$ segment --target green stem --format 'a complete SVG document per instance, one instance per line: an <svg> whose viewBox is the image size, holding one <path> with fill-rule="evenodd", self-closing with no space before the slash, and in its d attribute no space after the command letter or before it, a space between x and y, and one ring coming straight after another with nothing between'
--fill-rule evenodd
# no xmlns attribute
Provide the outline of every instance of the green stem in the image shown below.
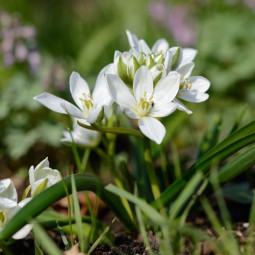
<svg viewBox="0 0 255 255"><path fill-rule="evenodd" d="M77 123L82 127L87 128L85 129L93 130L106 133L118 134L127 135L131 135L143 138L144 136L140 131L132 129L120 127L108 127L98 126L94 124L90 126L87 125L78 121Z"/></svg>
<svg viewBox="0 0 255 255"><path fill-rule="evenodd" d="M81 164L82 169L84 172L85 174L87 166L91 150L88 148L86 148L82 159Z"/></svg>
<svg viewBox="0 0 255 255"><path fill-rule="evenodd" d="M144 158L147 170L147 174L148 174L154 199L156 199L160 197L160 191L157 178L155 171L154 165L152 159L150 143L150 140L146 138L142 141L144 141Z"/></svg>
<svg viewBox="0 0 255 255"><path fill-rule="evenodd" d="M115 158L115 142L116 136L110 140L108 148L108 153L110 161L110 168L112 172L114 179L115 182L118 187L122 189L125 189L123 182L120 177L117 170ZM123 204L127 211L127 212L132 220L133 220L133 216L132 211L128 202L125 198L121 198L121 200Z"/></svg>

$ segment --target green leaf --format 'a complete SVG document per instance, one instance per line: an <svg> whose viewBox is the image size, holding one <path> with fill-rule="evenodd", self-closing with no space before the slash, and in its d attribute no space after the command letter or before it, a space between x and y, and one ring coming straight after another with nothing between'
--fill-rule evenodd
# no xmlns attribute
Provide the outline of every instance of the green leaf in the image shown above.
<svg viewBox="0 0 255 255"><path fill-rule="evenodd" d="M27 223L32 218L37 216L47 208L60 199L66 196L64 185L62 181L60 181L45 190L39 194L34 198L15 214L15 217L11 218L11 219L0 233L0 240L4 240L9 238ZM76 174L74 176L76 184L77 191L87 190L92 191L97 194L120 219L128 228L134 228L132 221L127 213L120 200L119 197L104 189L104 185L101 180L97 177L85 174ZM71 177L68 177L62 180L65 182L69 192L71 191Z"/></svg>
<svg viewBox="0 0 255 255"><path fill-rule="evenodd" d="M228 186L222 188L223 196L233 201L244 204L249 204L252 202L253 198L253 192L250 188L248 183L238 183L234 184L231 184Z"/></svg>
<svg viewBox="0 0 255 255"><path fill-rule="evenodd" d="M71 178L71 182L72 190L73 200L74 212L76 223L77 230L78 234L79 241L81 249L81 252L84 252L84 244L83 237L82 222L80 210L80 207L77 192L76 186L74 178L74 176L72 173Z"/></svg>
<svg viewBox="0 0 255 255"><path fill-rule="evenodd" d="M220 143L211 149L206 153L198 160L184 173L182 177L178 179L164 191L158 199L160 200L162 204L166 204L170 202L185 186L189 180L197 171L201 171L207 174L212 161L220 162L228 157L232 155L237 151L245 147L250 144L255 142L255 120L239 130L235 132L230 135ZM151 204L155 207L160 204L157 200Z"/></svg>
<svg viewBox="0 0 255 255"><path fill-rule="evenodd" d="M61 255L62 253L56 245L49 237L45 231L41 227L41 226L34 221L32 221L33 227L33 231L36 237L37 242L41 243L40 244L40 245L45 252L50 255Z"/></svg>
<svg viewBox="0 0 255 255"><path fill-rule="evenodd" d="M254 158L255 152L255 145L253 145L245 151L238 155L231 161L227 163L227 164L220 168L218 175L219 181L222 183L224 183L232 179L250 167L255 164L255 156Z"/></svg>
<svg viewBox="0 0 255 255"><path fill-rule="evenodd" d="M198 149L197 155L196 158L198 159L202 156L210 149L215 146L218 142L219 137L221 129L222 120L217 115L213 120L213 122L212 127L208 129L202 140Z"/></svg>
<svg viewBox="0 0 255 255"><path fill-rule="evenodd" d="M137 206L154 222L159 223L157 224L161 224L166 221L165 220L163 216L149 204L144 200L128 192L117 187L112 184L108 184L105 189L113 193L118 196L126 198L127 200L133 203Z"/></svg>

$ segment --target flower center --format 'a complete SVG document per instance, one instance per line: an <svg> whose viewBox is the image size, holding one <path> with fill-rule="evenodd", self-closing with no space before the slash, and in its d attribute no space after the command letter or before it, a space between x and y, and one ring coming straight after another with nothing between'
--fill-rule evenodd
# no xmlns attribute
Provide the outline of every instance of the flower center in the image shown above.
<svg viewBox="0 0 255 255"><path fill-rule="evenodd" d="M82 111L83 109L83 114L85 118L87 118L90 110L94 107L93 102L93 96L89 95L91 94L82 93L82 96L84 96L78 99L82 102L83 107Z"/></svg>
<svg viewBox="0 0 255 255"><path fill-rule="evenodd" d="M188 81L190 80L187 78L183 78L183 76L181 73L180 78L181 76L180 89L185 89L186 90L191 89L192 85L192 83Z"/></svg>
<svg viewBox="0 0 255 255"><path fill-rule="evenodd" d="M150 110L154 105L153 96L148 97L147 95L147 91L145 91L144 94L144 96L140 98L138 105L137 111L138 115L142 117L142 116L146 116Z"/></svg>

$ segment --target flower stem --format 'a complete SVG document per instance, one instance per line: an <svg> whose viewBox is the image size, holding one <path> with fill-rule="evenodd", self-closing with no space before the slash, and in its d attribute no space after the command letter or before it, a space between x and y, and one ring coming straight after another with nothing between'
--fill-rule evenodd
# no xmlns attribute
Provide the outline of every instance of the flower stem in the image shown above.
<svg viewBox="0 0 255 255"><path fill-rule="evenodd" d="M150 143L149 139L146 138L142 141L144 141L144 158L147 170L147 174L148 174L151 185L152 192L154 197L154 199L156 199L160 197L160 191L156 174L154 166L152 159L150 144Z"/></svg>
<svg viewBox="0 0 255 255"><path fill-rule="evenodd" d="M88 129L97 131L107 133L118 134L127 135L131 135L143 138L144 136L140 131L133 129L126 128L120 127L108 127L98 126L94 124L93 124L90 126L85 124L78 121L77 122L80 126Z"/></svg>
<svg viewBox="0 0 255 255"><path fill-rule="evenodd" d="M116 136L110 140L110 142L108 148L108 153L110 161L110 168L112 172L114 179L115 182L118 187L122 189L126 189L125 188L121 179L117 171L116 163L115 158L115 144ZM132 211L128 202L125 198L121 198L122 203L130 217L133 221L133 216Z"/></svg>

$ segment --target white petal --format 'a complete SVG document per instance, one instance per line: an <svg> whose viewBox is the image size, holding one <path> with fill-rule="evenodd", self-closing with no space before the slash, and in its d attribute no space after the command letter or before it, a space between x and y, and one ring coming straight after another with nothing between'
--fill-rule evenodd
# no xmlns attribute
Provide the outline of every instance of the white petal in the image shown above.
<svg viewBox="0 0 255 255"><path fill-rule="evenodd" d="M158 120L152 117L144 117L138 120L138 125L142 133L149 138L159 144L161 143L165 135L166 130L165 129L164 125Z"/></svg>
<svg viewBox="0 0 255 255"><path fill-rule="evenodd" d="M89 113L89 115L87 119L88 123L92 124L96 122L97 122L99 116L103 109L103 107L99 107L97 108L93 108Z"/></svg>
<svg viewBox="0 0 255 255"><path fill-rule="evenodd" d="M161 104L158 108L156 103L151 110L149 115L152 117L164 117L169 115L174 112L177 108L177 104L176 104L172 102L164 104Z"/></svg>
<svg viewBox="0 0 255 255"><path fill-rule="evenodd" d="M131 108L126 108L124 109L123 109L125 113L129 118L134 119L139 119L140 118L135 111Z"/></svg>
<svg viewBox="0 0 255 255"><path fill-rule="evenodd" d="M197 54L197 50L190 48L185 48L183 49L182 50L182 54L183 52L182 57L181 64L179 65L183 65L185 64L193 61Z"/></svg>
<svg viewBox="0 0 255 255"><path fill-rule="evenodd" d="M177 72L170 72L168 75L159 81L154 89L153 98L155 104L159 105L169 103L175 98L177 94L179 89L180 79L180 74Z"/></svg>
<svg viewBox="0 0 255 255"><path fill-rule="evenodd" d="M3 209L8 209L13 208L17 206L17 202L7 198L1 197L0 198L0 212L2 208Z"/></svg>
<svg viewBox="0 0 255 255"><path fill-rule="evenodd" d="M139 42L137 37L135 37L137 36L131 33L131 32L127 30L126 33L128 38L129 44L131 48L136 48L134 49L139 50Z"/></svg>
<svg viewBox="0 0 255 255"><path fill-rule="evenodd" d="M30 197L28 198L26 198L19 202L18 205L20 208L24 207L27 203L31 201L33 199Z"/></svg>
<svg viewBox="0 0 255 255"><path fill-rule="evenodd" d="M149 47L145 41L143 40L139 40L139 51L145 53L146 55L151 53L151 51Z"/></svg>
<svg viewBox="0 0 255 255"><path fill-rule="evenodd" d="M177 96L182 99L189 102L197 103L205 101L208 99L209 95L205 93L201 93L196 91L188 90L183 90L179 91L179 92Z"/></svg>
<svg viewBox="0 0 255 255"><path fill-rule="evenodd" d="M127 108L134 108L136 105L136 101L134 97L131 93L129 89L117 75L108 74L107 76L108 86L109 92L116 103L119 104L122 109Z"/></svg>
<svg viewBox="0 0 255 255"><path fill-rule="evenodd" d="M99 74L96 81L95 87L93 93L94 102L96 106L108 106L112 104L113 100L111 96L108 91L107 86L107 81L105 75L108 74L113 74L113 65L111 64L102 69Z"/></svg>
<svg viewBox="0 0 255 255"><path fill-rule="evenodd" d="M17 240L18 239L22 239L26 237L28 235L32 228L32 225L30 224L28 224L26 225L13 235L12 238Z"/></svg>
<svg viewBox="0 0 255 255"><path fill-rule="evenodd" d="M152 48L152 52L156 54L161 53L163 53L164 54L167 50L169 46L168 42L164 39L161 39L157 40L155 44L154 44Z"/></svg>
<svg viewBox="0 0 255 255"><path fill-rule="evenodd" d="M70 86L70 91L74 101L78 105L81 110L82 108L82 103L80 99L81 98L83 98L83 93L87 94L85 95L90 95L90 91L87 82L76 72L72 72L72 73L69 80Z"/></svg>
<svg viewBox="0 0 255 255"><path fill-rule="evenodd" d="M49 167L49 161L47 156L46 158L39 163L36 167L35 169L44 168L45 167Z"/></svg>
<svg viewBox="0 0 255 255"><path fill-rule="evenodd" d="M184 65L183 65L179 68L175 71L180 72L181 76L182 74L184 79L189 77L190 76L195 65L193 62L189 62L191 63L188 63Z"/></svg>
<svg viewBox="0 0 255 255"><path fill-rule="evenodd" d="M70 104L70 103L63 99L46 92L34 97L33 99L39 102L46 107L53 111L64 114L68 114L67 113L63 108L63 107L60 105L64 103L66 104Z"/></svg>
<svg viewBox="0 0 255 255"><path fill-rule="evenodd" d="M194 90L201 92L205 92L209 89L210 85L209 79L208 81L206 78L199 76L193 76L189 78L189 81L192 85L191 89Z"/></svg>
<svg viewBox="0 0 255 255"><path fill-rule="evenodd" d="M12 200L13 201L16 203L17 201L17 192L15 187L14 186L13 182L8 178L9 179L4 179L0 181L0 197Z"/></svg>
<svg viewBox="0 0 255 255"><path fill-rule="evenodd" d="M79 118L84 118L84 117L80 109L72 104L66 101L67 102L63 102L62 101L61 106L65 111L68 114L74 117Z"/></svg>
<svg viewBox="0 0 255 255"><path fill-rule="evenodd" d="M176 98L172 101L177 104L177 108L178 110L186 112L188 114L192 114L192 111L187 108L181 101Z"/></svg>
<svg viewBox="0 0 255 255"><path fill-rule="evenodd" d="M148 68L144 66L141 66L137 71L134 78L133 88L135 96L137 101L140 101L141 96L143 98L144 96L145 91L148 98L149 97L152 95L153 91L153 81L152 76Z"/></svg>

